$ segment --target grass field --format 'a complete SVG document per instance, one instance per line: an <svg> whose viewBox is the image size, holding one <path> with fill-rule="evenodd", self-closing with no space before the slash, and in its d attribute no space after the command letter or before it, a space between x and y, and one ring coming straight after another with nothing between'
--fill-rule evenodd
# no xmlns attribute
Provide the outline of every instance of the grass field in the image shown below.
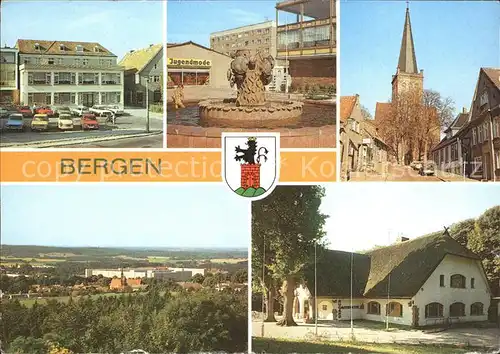
<svg viewBox="0 0 500 354"><path fill-rule="evenodd" d="M223 263L234 264L247 261L247 258L217 258L213 259L210 259L210 262L214 263L218 263L223 264Z"/></svg>
<svg viewBox="0 0 500 354"><path fill-rule="evenodd" d="M6 256L8 257L2 257L1 264L4 265L7 263L14 263L21 261L29 263L47 263L62 262L66 261L65 259L61 258L30 258L28 257L26 258L10 257Z"/></svg>
<svg viewBox="0 0 500 354"><path fill-rule="evenodd" d="M310 342L287 340L267 338L252 338L252 351L255 353L332 353L373 354L444 354L457 354L470 352L470 350L453 346L440 346L392 344L334 342L320 341L316 342L312 341Z"/></svg>
<svg viewBox="0 0 500 354"><path fill-rule="evenodd" d="M170 257L160 257L152 256L147 258L147 260L151 263L164 263L170 261Z"/></svg>

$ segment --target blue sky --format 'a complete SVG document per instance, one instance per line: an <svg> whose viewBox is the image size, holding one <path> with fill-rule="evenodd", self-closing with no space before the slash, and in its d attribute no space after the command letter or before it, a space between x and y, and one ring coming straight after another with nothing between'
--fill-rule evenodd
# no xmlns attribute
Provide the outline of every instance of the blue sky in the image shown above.
<svg viewBox="0 0 500 354"><path fill-rule="evenodd" d="M150 44L163 43L163 1L147 0L145 1L51 1L42 2L38 1L26 1L20 2L2 1L1 22L1 45L14 46L17 39L52 40L79 41L98 42L117 56L119 61L129 50L146 47Z"/></svg>
<svg viewBox="0 0 500 354"><path fill-rule="evenodd" d="M325 227L330 245L329 248L347 251L366 250L378 245L387 245L395 242L396 238L400 235L412 238L420 236L436 231L444 230L443 227L468 218L480 216L486 209L496 205L500 205L500 188L494 184L466 183L417 183L375 183L339 183L327 187L327 195L322 204L322 211L330 216Z"/></svg>
<svg viewBox="0 0 500 354"><path fill-rule="evenodd" d="M417 59L418 69L424 69L424 87L438 91L443 95L454 99L457 112L464 106L469 109L476 83L480 67L500 67L500 3L496 1L412 1L410 5L410 14ZM405 16L406 1L360 1L352 0L341 2L340 21L340 62L341 78L340 87L342 95L359 94L361 102L373 115L376 102L387 102L391 94L391 79L397 67Z"/></svg>
<svg viewBox="0 0 500 354"><path fill-rule="evenodd" d="M1 218L1 244L51 245L60 246L143 247L248 247L250 238L250 225L249 202L233 193L223 184L214 185L192 184L179 185L167 184L132 184L122 185L102 183L103 184L13 185L2 185L1 190L2 213Z"/></svg>
<svg viewBox="0 0 500 354"><path fill-rule="evenodd" d="M210 33L258 23L276 19L275 1L262 0L254 1L233 1L229 0L215 1L179 1L169 0L167 8L167 42L181 42L192 41L205 46L210 47L209 39ZM295 15L279 11L279 23L286 21L289 23L295 22Z"/></svg>

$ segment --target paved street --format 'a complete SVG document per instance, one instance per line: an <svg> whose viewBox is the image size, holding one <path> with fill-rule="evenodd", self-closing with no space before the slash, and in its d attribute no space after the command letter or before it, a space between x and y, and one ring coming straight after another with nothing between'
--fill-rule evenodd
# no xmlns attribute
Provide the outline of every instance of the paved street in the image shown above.
<svg viewBox="0 0 500 354"><path fill-rule="evenodd" d="M389 164L386 174L380 174L368 172L351 172L351 181L357 182L366 181L408 181L431 182L437 182L444 181L436 176L423 176L419 175L418 171L412 169L411 167L392 164Z"/></svg>
<svg viewBox="0 0 500 354"><path fill-rule="evenodd" d="M163 148L163 133L158 133L158 134L146 136L141 136L129 138L116 139L91 143L86 143L75 145L66 145L67 148Z"/></svg>
<svg viewBox="0 0 500 354"><path fill-rule="evenodd" d="M435 344L440 343L457 345L462 344L474 346L484 346L490 348L500 348L500 328L456 328L434 333L429 333L430 331L415 330L409 329L390 329L389 331L381 330L379 324L375 325L369 322L363 321L356 321L354 327L354 335L356 340L361 342L382 343L430 344ZM302 339L307 340L312 338L315 332L314 324L304 324L299 321L299 325L294 327L284 327L278 326L274 323L264 323L264 337L275 338ZM318 336L334 341L348 341L351 337L351 331L349 321L336 322L330 321L325 323L318 323ZM258 337L262 337L262 322L258 321L252 321L252 335Z"/></svg>
<svg viewBox="0 0 500 354"><path fill-rule="evenodd" d="M113 142L112 139L129 135L141 135L145 133L146 125L146 109L130 108L125 110L126 114L122 116L117 117L115 125L105 123L105 119L99 118L100 129L96 131L81 131L79 126L75 126L74 130L70 131L59 131L54 126L50 131L44 132L33 132L29 129L31 118L25 119L25 124L28 127L25 132L10 132L3 129L6 119L0 119L0 128L2 128L0 135L0 147L50 147L51 145L59 147L95 147L101 139L102 141L102 147L139 147L144 146L161 148L163 139L161 135L146 141L144 137L137 137L138 141L119 139ZM163 130L163 114L150 112L150 128L151 132L158 132ZM74 121L79 121L75 117ZM56 122L56 119L51 120Z"/></svg>

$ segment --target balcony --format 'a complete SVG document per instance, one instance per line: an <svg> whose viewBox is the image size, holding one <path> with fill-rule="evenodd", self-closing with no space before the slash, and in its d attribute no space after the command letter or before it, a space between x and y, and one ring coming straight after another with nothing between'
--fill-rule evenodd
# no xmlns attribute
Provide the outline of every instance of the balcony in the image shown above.
<svg viewBox="0 0 500 354"><path fill-rule="evenodd" d="M279 21L279 10L298 15L296 22L277 26L277 59L288 59L323 56L332 57L336 56L336 31L335 0L288 0L277 3L276 7L277 13L277 21ZM308 16L308 20L303 18Z"/></svg>
<svg viewBox="0 0 500 354"><path fill-rule="evenodd" d="M16 89L16 80L0 80L0 87L2 90L7 89L11 90L12 89Z"/></svg>

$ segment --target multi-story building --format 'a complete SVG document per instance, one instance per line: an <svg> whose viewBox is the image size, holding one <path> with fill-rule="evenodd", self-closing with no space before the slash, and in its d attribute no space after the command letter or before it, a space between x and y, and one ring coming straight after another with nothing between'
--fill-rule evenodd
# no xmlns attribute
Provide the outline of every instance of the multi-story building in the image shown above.
<svg viewBox="0 0 500 354"><path fill-rule="evenodd" d="M91 106L99 104L118 104L123 106L123 68L117 65L117 56L98 43L58 41L32 40L19 39L15 45L19 52L20 101L24 104L32 105L37 104L62 105L80 105Z"/></svg>
<svg viewBox="0 0 500 354"><path fill-rule="evenodd" d="M253 51L261 50L262 51L271 54L275 59L276 55L276 23L273 21L267 21L261 23L239 27L231 29L215 32L210 34L210 48L214 50L225 54L229 56L239 50L245 49Z"/></svg>
<svg viewBox="0 0 500 354"><path fill-rule="evenodd" d="M276 24L287 22L280 18L280 11L297 15L295 22L277 26L277 59L290 63L287 71L291 77L292 85L297 87L317 85L328 85L335 84L336 78L336 19L335 0L286 0L276 3Z"/></svg>
<svg viewBox="0 0 500 354"><path fill-rule="evenodd" d="M145 107L146 103L146 86L149 92L148 98L149 103L158 103L162 101L163 65L163 45L159 44L153 45L152 43L149 47L142 49L129 51L119 63L125 70L124 76L125 104L130 105Z"/></svg>
<svg viewBox="0 0 500 354"><path fill-rule="evenodd" d="M18 52L17 48L10 48L6 46L0 49L0 104L19 104L18 72Z"/></svg>
<svg viewBox="0 0 500 354"><path fill-rule="evenodd" d="M471 107L469 121L461 133L462 139L468 143L469 147L465 149L468 154L466 158L469 167L466 173L469 177L482 180L492 181L496 181L500 180L500 68L481 68Z"/></svg>
<svg viewBox="0 0 500 354"><path fill-rule="evenodd" d="M463 146L464 142L462 138L462 134L457 134L462 132L462 128L466 125L469 118L469 113L465 107L464 107L461 113L460 112L448 128L444 131L445 135L441 141L432 151L433 160L436 164L439 170L447 172L461 175L465 173L465 169L463 151Z"/></svg>
<svg viewBox="0 0 500 354"><path fill-rule="evenodd" d="M249 50L253 53L260 51L269 54L276 59L277 55L276 28L276 21L265 21L267 22L244 26L232 29L211 33L210 38L210 48L230 56L238 50ZM286 83L286 60L276 60L273 70L273 81L266 87L271 90L281 90Z"/></svg>
<svg viewBox="0 0 500 354"><path fill-rule="evenodd" d="M197 274L205 275L207 270L200 268L164 268L160 269L156 268L129 268L125 269L85 269L85 277L98 276L100 275L107 278L120 278L124 277L128 279L143 278L172 279L178 281L188 280Z"/></svg>

